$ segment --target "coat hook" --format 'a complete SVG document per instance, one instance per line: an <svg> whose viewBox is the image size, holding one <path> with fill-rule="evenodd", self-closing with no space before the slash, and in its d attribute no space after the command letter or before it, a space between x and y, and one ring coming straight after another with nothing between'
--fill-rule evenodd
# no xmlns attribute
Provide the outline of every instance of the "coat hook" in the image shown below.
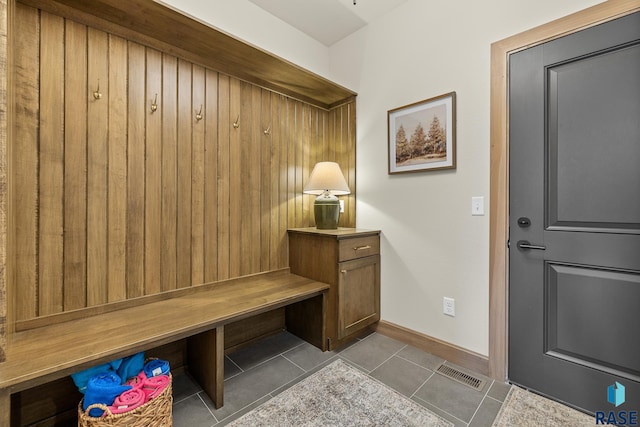
<svg viewBox="0 0 640 427"><path fill-rule="evenodd" d="M237 129L239 126L239 115L238 115L236 120L233 124L233 127Z"/></svg>
<svg viewBox="0 0 640 427"><path fill-rule="evenodd" d="M157 101L157 94L156 92L154 100L151 105L151 113L154 113L157 109L158 108Z"/></svg>
<svg viewBox="0 0 640 427"><path fill-rule="evenodd" d="M270 124L265 131L264 129L264 134L268 136L271 134Z"/></svg>
<svg viewBox="0 0 640 427"><path fill-rule="evenodd" d="M97 100L102 98L102 93L100 92L99 79L98 80L97 88L93 93L93 98Z"/></svg>
<svg viewBox="0 0 640 427"><path fill-rule="evenodd" d="M202 115L202 105L201 103L200 109L198 113L196 113L195 117L196 121L198 121L202 120L203 116Z"/></svg>

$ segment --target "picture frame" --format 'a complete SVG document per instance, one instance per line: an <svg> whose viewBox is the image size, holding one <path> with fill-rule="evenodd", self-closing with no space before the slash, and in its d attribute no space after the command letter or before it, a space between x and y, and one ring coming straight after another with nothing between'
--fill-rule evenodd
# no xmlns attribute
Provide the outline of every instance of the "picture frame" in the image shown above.
<svg viewBox="0 0 640 427"><path fill-rule="evenodd" d="M456 92L451 92L394 109L388 111L388 173L393 174L452 169L456 169Z"/></svg>

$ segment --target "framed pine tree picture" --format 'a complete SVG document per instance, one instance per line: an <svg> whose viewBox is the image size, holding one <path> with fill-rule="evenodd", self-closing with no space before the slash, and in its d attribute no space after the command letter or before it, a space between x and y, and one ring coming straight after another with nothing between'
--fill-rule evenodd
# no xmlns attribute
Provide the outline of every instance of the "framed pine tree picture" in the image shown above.
<svg viewBox="0 0 640 427"><path fill-rule="evenodd" d="M438 170L447 169L456 169L456 92L451 92L445 94L397 108L388 111L388 132L389 174Z"/></svg>

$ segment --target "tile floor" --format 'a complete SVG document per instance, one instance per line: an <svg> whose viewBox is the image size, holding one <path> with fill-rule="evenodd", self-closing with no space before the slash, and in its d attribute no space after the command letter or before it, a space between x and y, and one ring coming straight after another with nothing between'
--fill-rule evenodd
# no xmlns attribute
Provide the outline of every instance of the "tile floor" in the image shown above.
<svg viewBox="0 0 640 427"><path fill-rule="evenodd" d="M357 367L369 375L459 426L479 427L491 425L510 387L480 375L487 382L480 392L433 372L443 360L435 356L380 334L373 333L338 351L324 353L288 332L283 332L229 355L225 358L225 405L217 411L208 397L188 374L178 374L174 376L174 406L173 421L175 427L202 427L223 426L338 358Z"/></svg>

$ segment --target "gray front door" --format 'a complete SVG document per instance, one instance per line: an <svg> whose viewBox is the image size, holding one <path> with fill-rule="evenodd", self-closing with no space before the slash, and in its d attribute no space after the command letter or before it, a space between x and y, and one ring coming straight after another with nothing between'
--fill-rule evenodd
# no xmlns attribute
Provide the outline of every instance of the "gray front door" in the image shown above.
<svg viewBox="0 0 640 427"><path fill-rule="evenodd" d="M509 75L510 182L509 199L509 381L592 413L599 411L640 411L640 12L510 55ZM608 389L613 385L619 401L611 404ZM625 403L621 403L621 386L625 388Z"/></svg>

